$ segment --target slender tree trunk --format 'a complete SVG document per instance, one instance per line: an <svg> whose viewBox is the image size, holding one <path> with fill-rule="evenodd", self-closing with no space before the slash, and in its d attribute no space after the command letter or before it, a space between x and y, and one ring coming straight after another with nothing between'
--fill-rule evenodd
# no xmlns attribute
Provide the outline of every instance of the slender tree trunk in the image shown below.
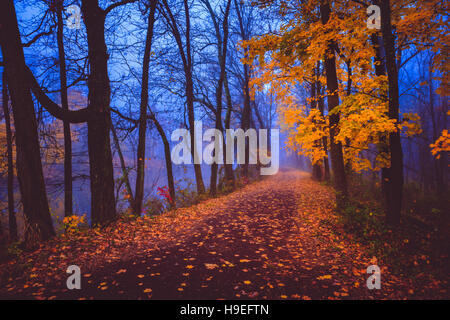
<svg viewBox="0 0 450 320"><path fill-rule="evenodd" d="M250 92L249 87L249 83L248 66L244 64L244 105L241 123L241 128L245 131L250 128L251 115ZM248 178L249 158L249 142L245 138L245 162L243 168L243 176Z"/></svg>
<svg viewBox="0 0 450 320"><path fill-rule="evenodd" d="M197 151L195 147L195 127L194 104L194 91L192 69L193 69L191 48L190 35L190 19L188 1L184 0L184 4L186 20L186 50L187 64L185 69L186 81L186 95L187 99L188 115L189 127L191 138L191 150L193 159L195 159ZM202 175L201 166L202 165L194 163L194 170L196 179L197 187L197 193L201 194L205 193L205 188ZM200 159L202 156L201 154L197 155Z"/></svg>
<svg viewBox="0 0 450 320"><path fill-rule="evenodd" d="M226 72L226 61L228 38L228 17L230 9L231 0L228 0L223 19L222 29L223 31L223 40L222 38L219 25L214 12L213 11L208 0L206 0L205 3L209 11L215 27L217 42L218 40L217 49L217 55L220 68L220 72L216 90L216 102L215 123L215 127L219 132L223 132L222 121L222 103L223 89ZM214 197L217 193L217 180L218 166L217 162L213 162L211 167L210 188L210 194Z"/></svg>
<svg viewBox="0 0 450 320"><path fill-rule="evenodd" d="M327 137L324 136L322 139L323 149L324 147L325 157L323 158L324 170L324 180L329 182L330 178L330 170L328 156L328 148L327 143L328 145ZM324 115L324 103L322 86L321 86L320 82L317 82L318 101L318 105L319 111L320 111L322 116Z"/></svg>
<svg viewBox="0 0 450 320"><path fill-rule="evenodd" d="M316 75L314 74L313 80L311 83L311 110L317 108L316 93ZM319 162L316 162L312 164L312 175L315 180L321 181L322 177L322 169ZM321 141L320 140L315 143L316 148L320 146Z"/></svg>
<svg viewBox="0 0 450 320"><path fill-rule="evenodd" d="M230 129L231 120L232 106L232 101L228 83L228 79L227 74L225 74L224 83L225 95L227 103L227 110L224 123L225 129ZM234 188L235 184L235 180L233 170L233 164L227 164L226 161L226 143L224 138L223 141L223 153L225 168L225 172L226 180L228 185Z"/></svg>
<svg viewBox="0 0 450 320"><path fill-rule="evenodd" d="M243 64L244 80L243 86L244 100L244 107L242 113L241 124L241 128L245 131L250 128L251 116L251 108L250 85L249 86L250 78L250 72L248 64ZM242 40L248 40L248 36L245 30L243 18L237 2L237 0L234 0L236 10L239 24L240 35ZM245 138L245 162L243 168L243 176L248 178L249 156L249 144ZM244 48L244 57L247 57L248 53L248 48Z"/></svg>
<svg viewBox="0 0 450 320"><path fill-rule="evenodd" d="M169 192L172 198L172 205L175 206L176 204L176 196L174 184L174 180L172 166L170 146L169 142L165 133L161 125L158 120L157 120L155 115L151 115L150 117L153 121L162 139L164 147L165 160L166 164L167 178L168 182Z"/></svg>
<svg viewBox="0 0 450 320"><path fill-rule="evenodd" d="M325 63L325 68L327 83L327 90L328 110L330 114L330 150L331 160L334 177L334 184L337 194L337 206L342 208L347 200L347 185L342 147L341 143L334 140L338 132L339 119L340 115L332 110L339 105L338 87L338 83L336 69L336 61L332 42L329 42L326 54L324 59ZM328 2L322 2L320 6L321 18L323 24L327 24L330 17L330 6Z"/></svg>
<svg viewBox="0 0 450 320"><path fill-rule="evenodd" d="M7 76L7 81L11 98L15 130L17 158L16 163L24 213L31 228L36 232L39 239L45 240L55 235L49 210L42 167L36 117L30 89L25 84L27 80L26 67L17 20L14 4L12 0L2 0L0 4L0 18L1 24L0 35L3 60Z"/></svg>
<svg viewBox="0 0 450 320"><path fill-rule="evenodd" d="M387 214L386 219L388 224L395 226L400 223L403 189L403 156L400 138L400 131L397 130L389 135L390 167L388 171L388 182L386 196ZM399 121L399 97L398 74L395 50L395 40L392 32L390 0L381 0L381 17L383 40L386 53L386 63L389 86L389 118Z"/></svg>
<svg viewBox="0 0 450 320"><path fill-rule="evenodd" d="M108 74L107 63L109 58L104 36L105 12L98 6L98 1L90 0L82 0L82 10L86 28L88 43L88 57L90 65L90 73L88 82L89 92L88 98L89 104L92 114L88 122L88 145L90 165L91 199L91 213L93 225L100 225L116 219L116 214L114 188L114 180L112 158L110 142L110 129L111 125L110 106L110 86Z"/></svg>
<svg viewBox="0 0 450 320"><path fill-rule="evenodd" d="M142 210L143 197L144 193L145 167L146 140L147 124L147 109L149 98L148 88L149 74L149 68L153 34L153 28L155 20L155 14L157 1L153 0L150 5L150 11L148 21L146 40L143 61L141 92L140 114L139 123L139 133L137 153L137 172L135 194L135 200L134 209L136 214L140 215Z"/></svg>
<svg viewBox="0 0 450 320"><path fill-rule="evenodd" d="M9 237L12 242L17 241L18 237L17 232L17 225L14 204L14 166L13 159L12 134L10 117L8 95L8 89L6 73L4 70L3 75L3 90L2 94L3 98L3 109L5 120L6 131L7 151L7 159L8 163L7 174L7 181L8 203L8 210L9 232Z"/></svg>
<svg viewBox="0 0 450 320"><path fill-rule="evenodd" d="M185 37L186 39L184 45L181 39L181 35L177 26L177 22L172 12L167 0L162 0L167 15L165 16L168 23L176 40L183 66L186 84L185 85L186 102L187 106L189 131L191 136L191 155L194 161L194 171L196 179L197 189L197 193L201 194L205 193L205 188L202 176L201 167L200 163L195 163L198 156L200 160L201 155L197 155L197 151L195 147L195 125L193 79L192 75L193 69L190 36L190 30L191 26L190 24L189 5L187 0L183 1L185 12L185 20L186 24Z"/></svg>
<svg viewBox="0 0 450 320"><path fill-rule="evenodd" d="M134 208L133 207L135 203L131 186L128 173L129 171L127 167L126 166L125 160L121 149L120 142L118 138L117 133L113 124L111 124L111 130L113 137L114 142L118 153L122 171L123 177L123 178L127 192L128 200L131 208Z"/></svg>
<svg viewBox="0 0 450 320"><path fill-rule="evenodd" d="M350 58L346 60L347 70L347 82L346 95L347 97L351 95L352 85L352 71L351 60ZM352 170L351 161L347 161L345 164L345 171L347 176L351 176ZM351 142L349 138L346 138L345 142L345 146L348 147L350 146Z"/></svg>
<svg viewBox="0 0 450 320"><path fill-rule="evenodd" d="M435 115L434 104L435 106L434 100L433 77L433 57L431 57L429 68L429 79L428 81L430 101L429 106L431 121L432 125L433 139L435 142L438 137L438 130ZM444 187L443 172L439 169L441 168L440 163L443 159L434 159L434 166L436 182L436 190L439 195L443 195Z"/></svg>
<svg viewBox="0 0 450 320"><path fill-rule="evenodd" d="M72 147L70 122L66 121L63 121L64 141L64 197L65 201L64 212L66 217L73 215L73 199L72 176ZM67 78L65 54L63 35L63 31L64 23L62 15L63 9L63 1L59 0L57 7L57 38L60 69L60 80L61 92L60 92L62 108L69 111L67 84Z"/></svg>

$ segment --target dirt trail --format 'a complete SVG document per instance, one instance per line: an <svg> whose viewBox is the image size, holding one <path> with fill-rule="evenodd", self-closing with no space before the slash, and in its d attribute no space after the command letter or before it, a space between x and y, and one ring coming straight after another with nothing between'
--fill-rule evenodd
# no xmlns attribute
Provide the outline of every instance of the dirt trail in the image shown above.
<svg viewBox="0 0 450 320"><path fill-rule="evenodd" d="M349 243L340 238L333 206L333 195L331 189L311 180L305 172L288 171L248 186L227 196L207 201L203 206L209 207L210 211L196 220L195 228L190 227L187 232L167 231L165 239L154 248L129 260L123 257L119 261L107 263L88 274L82 274L82 290L67 290L65 282L67 275L63 274L58 281L46 284L39 294L31 295L33 290L21 289L21 296L66 299L89 299L94 298L111 299L250 299L358 299L407 297L409 285L387 273L386 268L382 268L382 290L367 290L365 269L375 262L372 257L367 256L359 245Z"/></svg>

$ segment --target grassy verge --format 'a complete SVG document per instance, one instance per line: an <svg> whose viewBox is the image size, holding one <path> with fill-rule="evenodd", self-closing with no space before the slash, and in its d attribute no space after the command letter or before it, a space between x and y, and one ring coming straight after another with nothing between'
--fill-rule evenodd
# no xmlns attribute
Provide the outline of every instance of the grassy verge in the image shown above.
<svg viewBox="0 0 450 320"><path fill-rule="evenodd" d="M395 229L388 227L385 223L385 215L381 203L380 189L369 186L367 182L359 178L351 180L351 201L340 213L341 222L348 237L366 246L371 254L391 267L393 273L413 277L422 276L426 278L430 276L439 279L447 279L449 257L448 212L445 208L449 204L439 200L434 194L424 194L412 185L405 185L404 200L401 225Z"/></svg>

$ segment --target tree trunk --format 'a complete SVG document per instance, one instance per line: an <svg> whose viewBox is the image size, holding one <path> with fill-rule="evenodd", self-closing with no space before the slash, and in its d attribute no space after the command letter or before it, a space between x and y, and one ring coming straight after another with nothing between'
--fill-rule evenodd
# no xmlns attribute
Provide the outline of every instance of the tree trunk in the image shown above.
<svg viewBox="0 0 450 320"><path fill-rule="evenodd" d="M323 148L324 148L325 155L323 159L324 169L324 180L329 182L330 178L330 170L328 156L327 138L325 135L322 139ZM317 82L318 101L318 105L319 111L320 111L322 116L324 115L324 103L322 86L321 86L320 82Z"/></svg>
<svg viewBox="0 0 450 320"><path fill-rule="evenodd" d="M433 82L433 57L431 57L429 68L429 77L428 81L430 101L429 106L431 121L432 125L433 141L436 141L438 137L438 129L435 116L435 110ZM443 195L444 189L444 181L443 176L444 178L443 172L440 170L442 166L440 164L444 158L442 157L439 159L433 159L434 165L436 184L436 190L438 195Z"/></svg>
<svg viewBox="0 0 450 320"><path fill-rule="evenodd" d="M73 199L72 176L72 147L70 122L66 121L63 121L64 141L64 200L65 198L64 212L66 217L73 215ZM63 35L63 31L64 23L62 14L63 10L63 1L59 0L57 7L57 38L60 69L60 82L61 92L60 92L62 108L69 111L67 85L67 78L65 54Z"/></svg>
<svg viewBox="0 0 450 320"><path fill-rule="evenodd" d="M168 182L169 192L172 198L172 206L176 207L176 196L174 184L174 180L172 166L170 146L169 142L165 133L163 129L158 120L157 120L155 115L151 115L151 119L152 119L163 141L166 166L167 176Z"/></svg>
<svg viewBox="0 0 450 320"><path fill-rule="evenodd" d="M251 108L250 85L250 73L248 64L243 64L244 80L243 86L244 100L244 107L242 113L241 124L241 128L245 131L250 128L251 116ZM248 40L248 36L245 30L243 18L237 2L237 0L234 0L236 10L239 24L240 35L242 40L244 41ZM246 137L245 142L245 162L243 168L243 176L248 178L249 156L249 144ZM248 53L248 49L247 46L244 50L244 57L247 57Z"/></svg>
<svg viewBox="0 0 450 320"><path fill-rule="evenodd" d="M400 138L400 131L397 130L389 135L390 167L388 171L388 180L386 196L387 215L386 220L388 224L395 226L400 223L401 210L403 190L403 156ZM389 109L388 113L390 119L399 120L399 97L398 74L395 49L395 40L392 32L390 0L381 0L381 17L383 40L386 53L386 63L389 86Z"/></svg>
<svg viewBox="0 0 450 320"><path fill-rule="evenodd" d="M338 207L342 208L347 200L347 184L344 164L342 147L341 143L335 141L335 136L337 135L339 122L339 113L332 113L333 109L339 105L338 87L338 83L336 69L336 63L333 46L333 42L329 42L326 54L324 59L325 63L325 68L327 83L327 90L328 110L330 114L330 149L331 161L334 177L334 185L336 190L337 196L336 198ZM320 5L321 19L323 24L327 24L330 17L330 6L328 2L323 3Z"/></svg>
<svg viewBox="0 0 450 320"><path fill-rule="evenodd" d="M219 132L223 132L222 121L222 103L223 89L226 72L226 60L228 37L228 17L230 9L231 0L228 0L224 15L222 28L223 32L223 40L222 38L219 25L211 6L210 5L209 1L205 1L214 23L217 41L217 52L220 69L219 77L216 89L216 102L215 123L215 127ZM218 165L216 161L214 161L211 166L210 189L210 194L215 197L217 193L217 181ZM223 144L221 147L225 147Z"/></svg>
<svg viewBox="0 0 450 320"><path fill-rule="evenodd" d="M128 173L129 170L126 166L125 160L120 146L120 142L118 138L117 133L113 124L111 124L111 129L113 137L114 142L116 147L121 165L123 176L123 178L127 192L127 197L131 208L134 208L133 207L135 203L132 191ZM136 211L135 214L137 214Z"/></svg>
<svg viewBox="0 0 450 320"><path fill-rule="evenodd" d="M227 110L224 123L225 129L230 129L231 120L232 106L232 101L228 83L228 79L227 74L225 74L224 83L225 95L227 103ZM235 180L233 170L233 164L227 164L226 161L226 143L224 138L223 141L223 153L225 169L225 174L226 180L228 185L234 188L235 184Z"/></svg>
<svg viewBox="0 0 450 320"><path fill-rule="evenodd" d="M375 72L376 76L386 76L386 68L384 58L382 45L381 45L379 36L375 32L371 36L371 41L375 51L374 64L375 62ZM389 179L388 178L388 168L381 168L381 191L385 200L388 197L387 192L388 188L387 187ZM384 133L380 138L380 142L378 147L380 152L387 155L389 152L388 141L387 143L388 138ZM378 0L374 4L379 5Z"/></svg>
<svg viewBox="0 0 450 320"><path fill-rule="evenodd" d="M8 96L8 87L7 82L6 73L4 70L3 75L3 90L2 94L3 98L3 109L4 113L6 130L7 152L7 159L8 163L7 174L7 181L8 203L8 210L9 232L9 237L12 242L16 242L18 238L17 231L17 224L14 205L14 172L13 153L13 149L12 144L13 140L11 126Z"/></svg>
<svg viewBox="0 0 450 320"><path fill-rule="evenodd" d="M191 48L190 39L190 19L188 1L184 0L185 15L186 23L186 58L187 63L185 68L186 84L186 95L187 99L188 115L189 127L191 138L191 150L194 161L194 168L197 186L197 193L201 194L205 193L205 188L204 184L201 170L201 166L199 163L195 163L195 160L197 156L201 159L202 155L196 155L197 151L195 147L195 127L194 104L194 95L193 80L192 71L193 67L192 60Z"/></svg>
<svg viewBox="0 0 450 320"><path fill-rule="evenodd" d="M0 15L1 27L0 31L2 52L9 90L11 96L15 130L17 156L16 163L24 213L32 230L36 232L36 237L42 240L46 240L55 235L49 210L42 167L36 117L30 88L23 84L27 83L26 67L15 9L13 0L2 0L0 4Z"/></svg>
<svg viewBox="0 0 450 320"><path fill-rule="evenodd" d="M90 65L90 73L88 82L89 92L89 107L92 113L88 121L88 146L90 165L91 204L92 225L100 225L115 219L116 217L113 168L110 141L110 129L111 125L110 108L110 86L107 67L108 57L104 34L105 12L98 6L98 1L88 0L82 0L82 10L86 28L89 49L88 53L88 57Z"/></svg>
<svg viewBox="0 0 450 320"><path fill-rule="evenodd" d="M155 14L157 1L155 0L150 3L150 11L148 21L146 40L143 61L141 92L140 114L139 123L139 133L137 153L137 170L135 194L135 199L134 210L136 214L140 215L142 210L143 197L144 193L145 167L146 142L147 122L147 109L149 97L148 89L149 73L149 68L153 34L153 28L155 20Z"/></svg>
<svg viewBox="0 0 450 320"><path fill-rule="evenodd" d="M197 193L201 194L205 193L205 188L202 176L201 165L195 160L200 160L201 155L196 155L197 151L195 147L195 127L194 104L194 97L193 86L192 69L193 69L190 38L190 18L188 1L184 0L185 18L186 26L185 37L186 39L184 45L181 39L181 35L177 26L177 22L171 10L167 0L161 0L168 15L166 19L176 40L183 66L186 83L185 86L186 101L188 114L188 120L189 130L191 137L191 155L194 161L194 169L197 187Z"/></svg>
<svg viewBox="0 0 450 320"><path fill-rule="evenodd" d="M316 96L316 88L317 90L316 81L316 76L314 73L313 80L311 83L311 110L317 108L317 104L316 97L318 94ZM322 169L319 162L314 162L313 165L312 171L312 175L315 180L321 181L322 179ZM319 147L321 142L320 140L315 142L315 147Z"/></svg>

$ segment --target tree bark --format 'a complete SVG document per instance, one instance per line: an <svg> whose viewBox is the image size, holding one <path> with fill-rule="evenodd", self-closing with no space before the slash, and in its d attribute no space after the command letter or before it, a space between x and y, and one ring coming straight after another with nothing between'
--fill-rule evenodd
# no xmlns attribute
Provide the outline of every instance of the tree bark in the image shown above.
<svg viewBox="0 0 450 320"><path fill-rule="evenodd" d="M403 191L403 158L402 147L400 139L400 131L397 130L389 135L390 168L388 170L388 179L386 195L386 204L387 208L386 217L387 224L394 226L399 225L400 221ZM398 74L395 49L395 40L392 32L390 0L381 0L381 26L383 37L383 41L385 48L386 64L389 86L389 111L388 109L389 118L399 121L399 97Z"/></svg>
<svg viewBox="0 0 450 320"><path fill-rule="evenodd" d="M89 107L92 113L88 121L88 147L90 163L91 209L92 225L100 225L116 219L113 167L110 140L111 117L110 114L110 86L108 74L107 63L109 58L104 36L105 12L98 6L98 1L88 0L82 0L82 10L86 28L88 43L88 57L90 65L90 73L88 82L89 92L88 96L89 102Z"/></svg>
<svg viewBox="0 0 450 320"><path fill-rule="evenodd" d="M137 215L140 215L142 210L143 197L144 193L145 167L146 145L147 119L147 109L149 98L148 88L149 74L149 68L151 53L153 33L153 28L155 20L155 14L157 2L158 1L154 0L150 2L150 10L148 18L148 22L143 63L142 75L141 92L139 127L137 154L137 171L135 193L135 199L134 210Z"/></svg>
<svg viewBox="0 0 450 320"><path fill-rule="evenodd" d="M385 64L382 45L381 45L379 36L375 32L371 36L372 47L373 46L375 50L374 65L375 63L375 72L376 76L386 76L386 66ZM381 170L381 191L384 199L387 199L388 196L387 193L388 188L387 187L389 179L388 178L388 168L383 167ZM384 133L380 138L380 142L378 147L380 152L384 154L389 154L388 138ZM374 1L374 4L379 5L379 1Z"/></svg>
<svg viewBox="0 0 450 320"><path fill-rule="evenodd" d="M73 199L72 176L72 147L70 122L66 121L63 121L64 141L64 200L65 198L64 212L66 217L73 215ZM60 92L62 108L65 110L69 110L67 84L67 76L63 33L64 23L62 14L63 10L63 1L59 0L56 10L57 16L57 36L58 50L60 69L60 82L61 92Z"/></svg>
<svg viewBox="0 0 450 320"><path fill-rule="evenodd" d="M14 4L12 0L5 0L0 2L0 15L1 27L0 32L2 52L9 90L11 96L15 130L17 158L16 163L24 213L32 230L37 233L33 236L44 241L55 235L50 214L46 192L40 155L40 148L34 107L30 90L28 86L24 85L27 81L26 67Z"/></svg>
<svg viewBox="0 0 450 320"><path fill-rule="evenodd" d="M7 159L8 163L7 172L7 181L8 203L8 213L9 233L9 237L12 242L16 242L18 238L17 229L17 224L14 205L14 174L13 151L12 142L13 142L10 117L8 93L8 89L6 73L4 70L3 75L3 89L2 93L3 101L3 109L5 120L6 131L7 151Z"/></svg>
<svg viewBox="0 0 450 320"><path fill-rule="evenodd" d="M331 161L334 178L334 186L336 190L337 196L336 198L338 207L342 208L346 203L348 194L347 189L347 185L342 147L341 143L334 140L338 132L339 118L340 118L339 113L333 112L333 109L339 105L338 84L336 69L336 63L333 45L330 41L324 58L325 64L325 68L327 83L327 92L328 110L330 114L329 120L330 124L330 149ZM320 6L321 18L323 25L327 24L329 20L331 11L329 3L322 1Z"/></svg>

